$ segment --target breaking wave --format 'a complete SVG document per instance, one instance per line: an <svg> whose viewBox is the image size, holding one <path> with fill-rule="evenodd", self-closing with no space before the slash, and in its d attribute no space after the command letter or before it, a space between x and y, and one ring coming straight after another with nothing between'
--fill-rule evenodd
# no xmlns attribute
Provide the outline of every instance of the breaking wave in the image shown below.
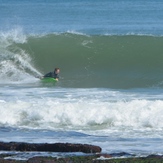
<svg viewBox="0 0 163 163"><path fill-rule="evenodd" d="M162 74L163 64L163 49L162 47L163 37L139 35L94 35L92 36L70 32L68 33L62 33L39 35L24 35L21 30L12 30L12 31L0 34L0 64L1 78L8 80L22 80L26 77L31 77L38 76L47 72L52 71L54 67L61 67L61 86L66 87L96 87L119 88L130 88L162 86L163 72Z"/></svg>

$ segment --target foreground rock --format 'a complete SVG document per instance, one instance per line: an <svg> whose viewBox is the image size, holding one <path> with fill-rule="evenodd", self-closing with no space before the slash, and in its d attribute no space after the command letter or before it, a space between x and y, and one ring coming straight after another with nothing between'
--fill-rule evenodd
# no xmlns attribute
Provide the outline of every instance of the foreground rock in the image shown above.
<svg viewBox="0 0 163 163"><path fill-rule="evenodd" d="M87 156L69 156L62 158L44 157L35 157L28 160L27 161L23 160L10 160L0 159L0 163L163 163L163 156L152 155L152 156L136 158L135 157L129 158L124 158L110 159L112 158L105 160L107 159L102 158L100 159L97 155L93 154L95 155Z"/></svg>
<svg viewBox="0 0 163 163"><path fill-rule="evenodd" d="M154 157L150 158L152 157L135 158L127 158L111 159L101 159L101 160L97 158L97 156L93 155L95 156L78 156L74 157L60 158L59 159L55 158L38 157L33 158L28 160L27 163L163 163L163 157Z"/></svg>
<svg viewBox="0 0 163 163"><path fill-rule="evenodd" d="M75 152L92 153L99 153L101 152L101 148L98 146L91 145L85 144L80 144L62 143L57 143L51 144L43 143L39 144L35 143L29 144L31 143L25 143L11 142L7 143L3 142L0 142L0 150L7 151L33 151L50 152Z"/></svg>

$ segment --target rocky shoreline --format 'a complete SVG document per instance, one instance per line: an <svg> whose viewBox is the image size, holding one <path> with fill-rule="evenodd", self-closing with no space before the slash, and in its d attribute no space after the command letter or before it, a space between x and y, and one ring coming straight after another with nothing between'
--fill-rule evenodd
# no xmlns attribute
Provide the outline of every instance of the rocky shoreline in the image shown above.
<svg viewBox="0 0 163 163"><path fill-rule="evenodd" d="M163 163L163 155L150 155L146 157L137 157L134 155L129 154L124 152L120 153L116 153L108 154L101 153L102 149L98 146L91 145L87 144L81 144L61 143L56 143L52 144L42 143L40 144L32 143L10 142L8 143L4 142L0 142L0 151L7 151L10 153L5 152L5 153L2 152L0 155L0 163ZM17 155L9 152L11 151L28 152L36 151L35 152L39 151L42 152L42 151L47 152L62 152L60 153L69 152L78 152L87 153L84 155L67 155L63 157L57 157L37 156L30 158L26 160L16 160L12 159L12 156Z"/></svg>
<svg viewBox="0 0 163 163"><path fill-rule="evenodd" d="M1 158L0 159L0 163L163 163L163 156L153 155L152 155L145 157L139 157L121 158L109 158L103 157L110 154L106 154L96 155L95 154L91 156L72 156L68 157L68 156L63 158L49 157L34 157L27 160L21 160L5 159L5 156Z"/></svg>

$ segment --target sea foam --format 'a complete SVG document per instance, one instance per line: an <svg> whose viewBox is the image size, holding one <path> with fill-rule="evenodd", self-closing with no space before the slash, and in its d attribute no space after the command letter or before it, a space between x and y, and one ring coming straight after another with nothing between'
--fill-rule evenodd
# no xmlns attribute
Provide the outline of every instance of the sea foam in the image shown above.
<svg viewBox="0 0 163 163"><path fill-rule="evenodd" d="M27 80L28 82L31 77L32 79L34 75L36 76L41 74L33 65L32 59L30 55L24 50L18 47L16 44L24 44L27 40L27 36L24 34L22 29L20 28L16 28L5 32L0 31L0 79L0 83L10 83L14 82L21 81L25 82Z"/></svg>
<svg viewBox="0 0 163 163"><path fill-rule="evenodd" d="M7 92L11 94L8 98L8 94L4 92L3 96L6 97L0 101L0 122L1 126L7 126L19 128L41 129L58 130L66 130L81 131L84 133L100 134L105 135L112 133L112 134L116 133L127 134L135 135L135 131L140 134L140 136L151 136L157 134L161 137L160 132L163 128L162 117L163 109L163 104L162 100L151 100L145 99L141 100L137 99L111 101L112 97L107 99L105 90L97 99L98 94L94 93L92 97L86 94L91 90L85 89L85 96L81 90L72 96L62 90L63 91L54 90L50 90L50 88L45 88L37 94L37 88L33 89L29 89L25 91L20 89L18 91L12 90ZM110 92L110 94L115 95L115 92ZM152 133L147 135L145 131ZM124 130L127 133L123 133ZM116 94L119 95L118 91ZM125 93L123 96L125 97Z"/></svg>

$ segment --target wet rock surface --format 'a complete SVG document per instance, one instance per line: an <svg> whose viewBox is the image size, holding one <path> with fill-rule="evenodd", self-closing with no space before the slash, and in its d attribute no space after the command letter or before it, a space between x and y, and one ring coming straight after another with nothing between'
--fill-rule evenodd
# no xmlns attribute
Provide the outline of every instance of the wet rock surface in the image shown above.
<svg viewBox="0 0 163 163"><path fill-rule="evenodd" d="M137 158L138 157L124 158L115 158L117 159L111 158L111 155L107 154L107 156L108 159L100 158L99 155L94 154L90 156L73 156L60 158L46 157L34 157L27 160L8 160L0 158L0 163L162 163L163 161L163 156L155 155L145 157L141 157ZM106 156L106 155L102 154L101 156ZM109 158L108 156L110 156L110 158Z"/></svg>
<svg viewBox="0 0 163 163"><path fill-rule="evenodd" d="M101 148L98 146L91 145L85 144L80 144L62 143L56 143L52 144L42 143L38 144L34 143L33 144L27 143L11 142L7 143L3 142L0 142L0 150L7 151L30 151L53 152L75 152L92 153L99 153L101 152Z"/></svg>

